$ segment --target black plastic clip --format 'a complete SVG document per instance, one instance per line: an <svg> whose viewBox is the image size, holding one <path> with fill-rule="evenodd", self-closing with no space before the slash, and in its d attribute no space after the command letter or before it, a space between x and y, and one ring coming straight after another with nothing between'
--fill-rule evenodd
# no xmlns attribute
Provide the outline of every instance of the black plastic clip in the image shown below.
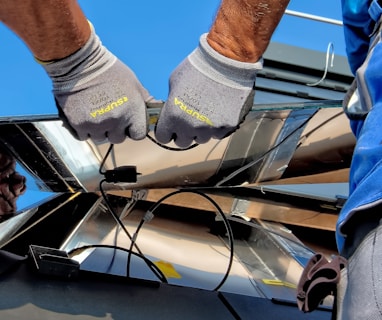
<svg viewBox="0 0 382 320"><path fill-rule="evenodd" d="M138 174L135 166L121 166L111 170L107 170L104 174L106 182L118 183L119 182L132 183L137 182L137 176Z"/></svg>
<svg viewBox="0 0 382 320"><path fill-rule="evenodd" d="M76 261L70 258L66 252L61 250L55 249L34 245L29 245L29 252L30 258L32 265L38 273L46 275L59 277L64 278L74 278L78 277L80 268L80 264Z"/></svg>

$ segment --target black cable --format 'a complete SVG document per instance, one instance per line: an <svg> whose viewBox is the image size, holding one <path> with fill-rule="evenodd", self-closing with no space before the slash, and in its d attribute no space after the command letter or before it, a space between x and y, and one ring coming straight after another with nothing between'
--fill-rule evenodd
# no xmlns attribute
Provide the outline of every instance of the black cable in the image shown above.
<svg viewBox="0 0 382 320"><path fill-rule="evenodd" d="M103 199L109 211L116 222L123 230L129 239L131 240L132 238L130 234L116 213L115 213L103 188L103 183L107 182L106 179L102 179L99 183L99 189L101 193ZM99 173L103 175L107 172L103 171L102 170L107 158L112 150L114 145L112 144L111 143L100 165L99 169ZM142 254L137 246L136 248L140 254Z"/></svg>
<svg viewBox="0 0 382 320"><path fill-rule="evenodd" d="M134 234L134 235L131 240L129 251L130 253L128 254L126 268L126 274L128 278L130 275L131 256L132 249L136 244L136 240L137 236L145 221L146 220L142 219L141 220Z"/></svg>
<svg viewBox="0 0 382 320"><path fill-rule="evenodd" d="M228 277L233 261L234 250L233 235L229 222L219 206L212 198L201 192L194 190L182 189L184 190L179 190L166 195L156 202L146 213L152 215L162 202L174 195L180 193L188 192L197 194L207 199L215 206L222 218L228 233L230 250L230 260L225 275L214 291L217 291L225 282ZM230 180L247 169L265 158L270 153L283 144L299 130L305 126L313 117L317 113L317 109L312 115L308 117L305 121L280 141L280 142L257 158L246 165L236 170L227 177L220 181L214 186L218 187ZM129 234L121 221L114 213L111 207L107 204L114 217L124 230L130 239L131 243L127 263L127 275L129 276L132 251L134 246L138 249L136 245L136 241L138 234L144 223L147 219L144 217L140 222L133 237ZM189 150L197 146L198 144L191 145L190 147L184 149L180 148L174 148L163 145L147 134L147 138L159 146L167 150L176 151L184 151ZM102 169L107 157L113 148L111 144L100 166L100 173L103 174ZM102 180L100 184L100 190L105 200L106 196L102 189L102 184L106 180ZM262 228L267 232L274 233L282 237L283 236L266 228ZM290 241L302 246L312 252L310 249L288 238L284 237ZM255 226L254 224L250 226Z"/></svg>
<svg viewBox="0 0 382 320"><path fill-rule="evenodd" d="M106 180L104 179L100 181L99 186L100 191L104 201L109 211L116 222L123 230L130 240L132 240L132 236L131 235L126 228L123 223L115 212L110 203L107 196L104 191L102 184L106 182ZM140 254L141 254L140 250L136 246L136 248Z"/></svg>
<svg viewBox="0 0 382 320"><path fill-rule="evenodd" d="M99 167L99 172L101 175L105 175L106 171L102 171L103 166L104 167L106 160L111 152L114 146L114 144L110 144L110 145L104 157L103 158Z"/></svg>
<svg viewBox="0 0 382 320"><path fill-rule="evenodd" d="M132 248L134 244L137 239L139 231L145 222L151 220L154 216L155 209L156 211L161 203L170 197L182 193L193 193L201 196L208 200L215 207L222 218L228 234L230 252L230 256L228 265L225 273L222 279L219 283L213 290L216 291L220 289L227 279L229 275L232 266L234 255L234 242L233 233L230 225L228 220L220 207L212 198L205 194L201 192L194 190L182 189L170 193L164 196L160 199L147 211L145 215L141 220L133 237L130 248L129 252L130 258L128 255L128 263L127 268L130 269L130 263Z"/></svg>
<svg viewBox="0 0 382 320"><path fill-rule="evenodd" d="M154 143L164 149L172 151L186 151L194 148L198 146L199 144L196 143L189 146L190 147L182 148L176 148L165 145L161 143L148 134L145 136Z"/></svg>
<svg viewBox="0 0 382 320"><path fill-rule="evenodd" d="M110 144L110 145L104 157L103 158L101 163L99 167L99 173L103 175L107 172L106 171L102 171L102 167L103 168L107 158L111 152L114 146L114 144ZM112 266L113 265L116 253L116 249L114 249L114 251L112 259L110 262L107 272L109 271ZM118 229L119 228L116 228L116 232L114 238L114 246L117 247ZM108 201L104 196L103 198L105 202Z"/></svg>
<svg viewBox="0 0 382 320"><path fill-rule="evenodd" d="M135 241L132 241L132 237L121 220L115 212L111 205L107 196L103 188L103 183L107 182L106 179L102 179L99 184L99 189L100 191L107 208L116 222L118 226L120 226L124 232L133 244L136 249L141 256L144 256L142 252L136 244ZM103 175L107 172L102 170L107 158L112 150L114 145L112 144L111 143L100 165L99 169L99 173ZM147 265L150 269L152 268L150 264ZM134 246L130 246L130 250L132 250ZM129 256L129 261L131 258L131 253ZM127 275L129 278L129 273Z"/></svg>
<svg viewBox="0 0 382 320"><path fill-rule="evenodd" d="M119 227L118 225L115 229L113 244L113 246L116 248L113 251L112 259L110 261L108 268L106 270L107 273L109 273L114 264L116 256L117 251L116 247L118 246L118 239Z"/></svg>
<svg viewBox="0 0 382 320"><path fill-rule="evenodd" d="M130 234L123 223L115 212L111 205L107 196L103 188L103 183L107 182L107 180L106 179L102 179L99 183L99 189L101 193L103 199L109 211L116 222L123 230L129 239L131 240L132 238ZM107 172L102 170L107 158L112 150L114 145L112 144L111 143L100 165L99 169L99 173L103 175ZM135 247L141 255L142 253L138 247L139 246L135 246Z"/></svg>
<svg viewBox="0 0 382 320"><path fill-rule="evenodd" d="M136 256L142 259L150 268L158 279L164 283L168 283L168 282L165 276L158 266L157 266L149 259L145 257L145 256L135 252L131 252L127 249L122 247L110 245L102 244L95 244L91 245L86 245L72 249L68 253L69 256L79 250L84 250L94 248L110 248L116 250L120 250Z"/></svg>
<svg viewBox="0 0 382 320"><path fill-rule="evenodd" d="M117 215L110 204L106 194L105 193L103 189L102 184L107 180L103 179L100 183L100 191L107 207L109 211L117 223L123 230L130 240L131 242L130 250L132 250L134 246L140 255L144 256L143 252L140 250L135 241L133 241L133 238L126 228L122 221L121 220ZM129 255L128 259L131 260L131 255ZM127 273L128 278L129 277L129 273ZM148 266L150 268L151 268L149 264Z"/></svg>
<svg viewBox="0 0 382 320"><path fill-rule="evenodd" d="M283 144L299 130L305 126L313 117L318 111L317 109L313 114L308 117L303 123L296 128L279 142L274 146L265 152L260 156L252 161L236 170L229 175L225 178L220 181L216 184L215 183L215 187L218 187L227 182L235 177L239 174L256 164L260 161L264 159L268 154L272 152Z"/></svg>

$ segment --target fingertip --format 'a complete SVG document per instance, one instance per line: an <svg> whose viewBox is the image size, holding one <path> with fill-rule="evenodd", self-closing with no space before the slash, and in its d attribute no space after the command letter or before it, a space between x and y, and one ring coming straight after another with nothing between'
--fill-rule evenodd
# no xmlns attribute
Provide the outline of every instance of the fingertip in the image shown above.
<svg viewBox="0 0 382 320"><path fill-rule="evenodd" d="M209 142L211 138L211 135L200 135L196 137L195 136L193 140L198 144L204 144Z"/></svg>
<svg viewBox="0 0 382 320"><path fill-rule="evenodd" d="M162 130L160 126L156 125L154 129L154 134L157 141L163 144L168 144L173 138L173 134L168 132L167 130Z"/></svg>
<svg viewBox="0 0 382 320"><path fill-rule="evenodd" d="M228 137L234 133L239 127L240 126L238 126L234 128L232 127L226 127L216 128L212 134L211 137L218 140L222 140Z"/></svg>
<svg viewBox="0 0 382 320"><path fill-rule="evenodd" d="M148 130L147 126L145 127L140 126L136 125L137 126L131 125L133 126L126 127L125 130L125 138L126 136L134 140L143 140L146 136L148 132Z"/></svg>
<svg viewBox="0 0 382 320"><path fill-rule="evenodd" d="M193 139L188 137L187 137L178 136L174 138L174 142L179 148L184 149L188 147L193 143Z"/></svg>

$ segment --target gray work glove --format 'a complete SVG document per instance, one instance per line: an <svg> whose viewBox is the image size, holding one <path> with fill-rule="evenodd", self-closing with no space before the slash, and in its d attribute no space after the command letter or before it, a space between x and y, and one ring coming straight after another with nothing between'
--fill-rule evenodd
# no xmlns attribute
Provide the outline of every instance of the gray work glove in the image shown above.
<svg viewBox="0 0 382 320"><path fill-rule="evenodd" d="M107 138L110 143L122 143L127 136L135 140L144 139L148 130L146 106L144 103L153 99L141 84L133 72L102 45L93 28L91 35L84 47L68 57L57 61L42 64L53 83L53 92L59 112L61 118L75 137L81 140L91 139L96 142L104 142Z"/></svg>
<svg viewBox="0 0 382 320"><path fill-rule="evenodd" d="M194 141L198 143L206 143L211 138L222 139L235 131L253 106L255 78L258 70L262 68L262 61L254 63L246 63L230 59L220 54L210 47L207 41L207 34L203 34L200 39L199 47L195 50L175 69L170 78L170 91L168 99L161 111L155 131L156 139L162 143L167 143L173 140L180 147L187 147Z"/></svg>

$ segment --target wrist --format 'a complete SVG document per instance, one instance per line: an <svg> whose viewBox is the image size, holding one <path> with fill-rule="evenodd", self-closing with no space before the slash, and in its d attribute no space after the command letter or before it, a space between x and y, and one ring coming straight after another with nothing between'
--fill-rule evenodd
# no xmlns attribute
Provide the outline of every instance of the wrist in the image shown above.
<svg viewBox="0 0 382 320"><path fill-rule="evenodd" d="M5 0L0 2L0 21L6 25L22 39L29 48L35 57L42 61L48 61L61 59L73 53L83 46L89 38L90 30L87 20L79 6L77 1L57 0L52 1L40 0Z"/></svg>
<svg viewBox="0 0 382 320"><path fill-rule="evenodd" d="M233 35L225 28L213 27L210 31L207 37L208 44L217 52L231 59L243 62L256 62L262 57L263 51L257 49L253 42L253 37L247 37L247 35L243 35L238 37L237 34Z"/></svg>
<svg viewBox="0 0 382 320"><path fill-rule="evenodd" d="M254 63L248 62L244 62L229 58L223 55L210 46L207 40L207 34L203 34L200 38L199 47L189 56L190 62L202 72L202 73L207 72L220 82L233 87L238 85L247 86L253 86L258 70L262 69L262 60L261 58Z"/></svg>
<svg viewBox="0 0 382 320"><path fill-rule="evenodd" d="M255 62L260 59L268 46L272 35L284 12L289 0L269 0L265 3L261 0L222 0L218 13L209 33L208 38L209 45L215 50L221 54L232 59L244 62Z"/></svg>
<svg viewBox="0 0 382 320"><path fill-rule="evenodd" d="M242 0L223 0L219 9L215 20L209 32L207 39L210 46L216 51L223 55L232 59L244 62L255 62L259 60L263 52L256 46L255 29L256 28L254 6L253 4L248 4L248 1Z"/></svg>
<svg viewBox="0 0 382 320"><path fill-rule="evenodd" d="M91 80L112 66L116 60L115 56L103 46L93 27L91 27L90 37L85 44L78 50L72 54L62 59L55 61L45 63L41 63L48 75L52 79L53 85L53 90L58 91L71 89L74 85L78 86Z"/></svg>

